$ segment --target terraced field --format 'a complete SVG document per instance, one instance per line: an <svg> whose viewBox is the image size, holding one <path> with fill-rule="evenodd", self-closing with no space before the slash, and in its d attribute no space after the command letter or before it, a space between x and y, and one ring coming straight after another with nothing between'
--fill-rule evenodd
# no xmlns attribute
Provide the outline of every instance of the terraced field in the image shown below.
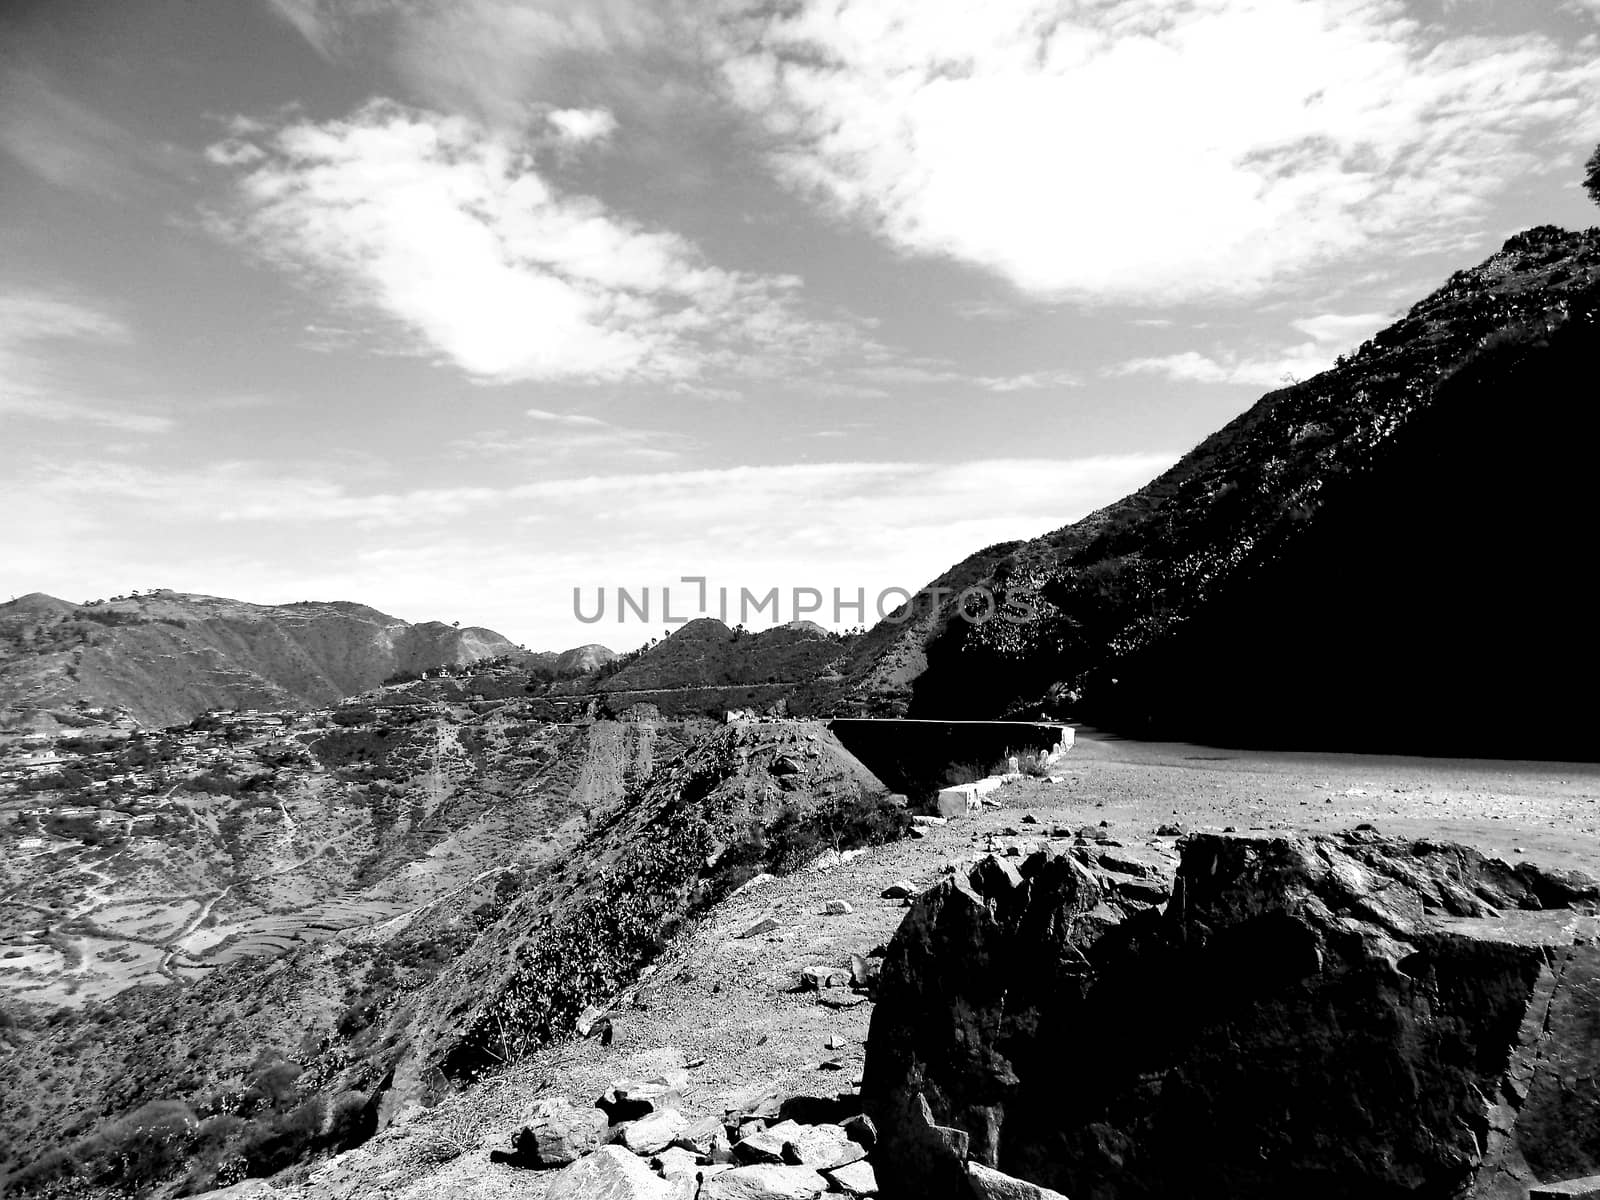
<svg viewBox="0 0 1600 1200"><path fill-rule="evenodd" d="M131 986L195 982L222 966L403 918L453 893L488 870L556 858L583 836L590 812L621 797L628 781L648 772L657 728L650 724L562 726L442 711L401 722L348 728L315 725L297 740L309 753L277 770L270 787L220 795L181 781L151 800L157 817L100 819L97 827L114 833L86 842L79 829L0 822L0 996L53 1008L104 1000ZM21 811L22 799L5 797L0 810Z"/></svg>

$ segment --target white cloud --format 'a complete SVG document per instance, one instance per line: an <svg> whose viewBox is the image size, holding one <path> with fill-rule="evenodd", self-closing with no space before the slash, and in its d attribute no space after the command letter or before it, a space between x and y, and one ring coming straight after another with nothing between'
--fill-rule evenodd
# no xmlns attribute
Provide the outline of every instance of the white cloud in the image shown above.
<svg viewBox="0 0 1600 1200"><path fill-rule="evenodd" d="M33 174L55 186L120 201L162 187L189 165L190 154L168 143L151 142L67 93L54 79L0 55L0 150L12 156Z"/></svg>
<svg viewBox="0 0 1600 1200"><path fill-rule="evenodd" d="M1346 348L1354 348L1394 321L1396 315L1379 313L1341 314L1330 313L1291 322L1294 327L1318 342Z"/></svg>
<svg viewBox="0 0 1600 1200"><path fill-rule="evenodd" d="M895 386L951 386L972 387L995 393L1004 393L1081 386L1083 380L1074 372L1061 368L1001 375L972 374L943 361L927 359L909 360L893 361L855 368L850 372L851 376L872 385ZM873 394L885 395L879 387ZM850 395L848 390L834 394Z"/></svg>
<svg viewBox="0 0 1600 1200"><path fill-rule="evenodd" d="M332 287L350 306L391 317L430 349L480 381L502 383L524 380L637 381L698 385L709 371L773 376L856 345L857 331L837 322L806 319L800 312L798 279L725 271L707 264L693 245L672 233L647 229L613 214L595 199L558 192L521 142L461 117L445 117L375 100L341 121L297 123L247 144L262 152L258 162L229 147L218 156L238 163L239 212L224 228L254 245L271 261Z"/></svg>
<svg viewBox="0 0 1600 1200"><path fill-rule="evenodd" d="M599 418L584 414L565 414L537 408L529 408L524 415L536 421L569 426L590 427L606 426L606 422Z"/></svg>
<svg viewBox="0 0 1600 1200"><path fill-rule="evenodd" d="M1351 314L1327 313L1291 321L1290 325L1313 340L1265 352L1252 354L1218 349L1209 354L1191 350L1173 354L1135 358L1109 367L1105 372L1109 377L1148 374L1183 382L1276 388L1293 381L1304 380L1332 367L1338 354L1352 351L1370 336L1395 321L1394 315L1368 312Z"/></svg>
<svg viewBox="0 0 1600 1200"><path fill-rule="evenodd" d="M1108 369L1107 374L1113 376L1144 374L1159 375L1178 382L1237 385L1272 389L1309 378L1333 366L1332 357L1326 347L1311 342L1268 356L1254 357L1231 354L1206 355L1196 351L1134 359Z"/></svg>
<svg viewBox="0 0 1600 1200"><path fill-rule="evenodd" d="M693 438L676 431L622 427L587 414L560 413L532 407L524 414L540 427L535 434L519 434L505 430L495 430L454 440L450 447L463 457L498 457L513 456L534 464L582 458L603 462L621 460L666 464L680 459L693 444Z"/></svg>
<svg viewBox="0 0 1600 1200"><path fill-rule="evenodd" d="M351 60L377 52L413 96L450 111L468 113L500 130L524 130L537 121L540 110L552 105L565 109L580 86L587 93L613 57L637 52L660 55L673 43L678 22L674 4L638 3L627 0L453 0L448 4L419 4L406 0L267 0L273 12L293 26L320 55L331 60ZM621 83L637 72L622 70ZM597 112L567 108L569 113Z"/></svg>
<svg viewBox="0 0 1600 1200"><path fill-rule="evenodd" d="M732 25L721 51L727 94L764 124L776 169L792 185L906 250L980 264L1034 295L1143 303L1261 294L1329 262L1448 246L1477 228L1493 198L1530 175L1557 168L1551 149L1584 139L1600 112L1600 59L1539 35L1453 35L1412 18L1402 0L1121 0L1067 6L1040 0L801 0Z"/></svg>
<svg viewBox="0 0 1600 1200"><path fill-rule="evenodd" d="M0 530L0 555L27 567L31 585L71 595L92 595L128 586L127 579L266 600L316 596L358 599L402 614L486 624L530 644L559 646L597 640L631 645L660 627L581 626L571 615L572 588L674 586L675 606L693 592L678 583L682 575L707 575L713 588L815 587L825 592L917 588L978 547L1055 529L1138 487L1172 463L1172 455L1143 454L1076 459L987 459L970 462L838 462L582 476L497 487L421 488L363 493L330 466L307 464L287 475L274 464L233 462L193 468L142 469L111 461L39 466L24 481L30 502L55 515L49 538L27 525ZM157 546L126 541L126 532L158 516L169 535ZM60 529L75 530L71 545L61 544ZM841 624L875 619L844 613ZM294 546L294 556L273 552L274 545Z"/></svg>
<svg viewBox="0 0 1600 1200"><path fill-rule="evenodd" d="M49 422L96 425L138 434L162 433L174 425L170 417L126 408L113 408L85 399L69 367L86 346L126 344L132 333L119 317L79 300L28 291L0 292L0 412Z"/></svg>
<svg viewBox="0 0 1600 1200"><path fill-rule="evenodd" d="M578 145L606 140L615 130L618 124L615 118L607 109L560 109L548 113L546 119L549 124L564 141Z"/></svg>

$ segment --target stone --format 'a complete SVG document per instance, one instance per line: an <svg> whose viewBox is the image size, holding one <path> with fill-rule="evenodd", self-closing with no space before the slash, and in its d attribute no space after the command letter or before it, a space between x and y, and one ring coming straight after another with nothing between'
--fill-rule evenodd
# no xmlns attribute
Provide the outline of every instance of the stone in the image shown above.
<svg viewBox="0 0 1600 1200"><path fill-rule="evenodd" d="M913 825L919 827L933 828L946 826L949 820L945 817L922 814L917 814L912 817Z"/></svg>
<svg viewBox="0 0 1600 1200"><path fill-rule="evenodd" d="M731 1147L724 1124L714 1116L692 1120L676 1137L673 1144L712 1163L731 1162Z"/></svg>
<svg viewBox="0 0 1600 1200"><path fill-rule="evenodd" d="M777 1120L784 1101L784 1090L775 1081L751 1085L728 1094L725 1099L724 1111L732 1117ZM738 1124L738 1121L729 1121L730 1125Z"/></svg>
<svg viewBox="0 0 1600 1200"><path fill-rule="evenodd" d="M771 917L765 917L734 936L740 939L747 939L774 931L779 927L778 921Z"/></svg>
<svg viewBox="0 0 1600 1200"><path fill-rule="evenodd" d="M810 966L802 969L800 976L800 990L821 990L829 988L847 986L850 981L850 971L846 968L838 968L818 966Z"/></svg>
<svg viewBox="0 0 1600 1200"><path fill-rule="evenodd" d="M969 873L968 878L973 889L981 895L988 897L1002 895L1022 886L1023 878L1017 867L991 853L978 862Z"/></svg>
<svg viewBox="0 0 1600 1200"><path fill-rule="evenodd" d="M890 884L881 894L884 899L897 899L913 897L916 893L916 887L910 880L902 879Z"/></svg>
<svg viewBox="0 0 1600 1200"><path fill-rule="evenodd" d="M762 1128L740 1138L732 1147L734 1161L744 1164L761 1163L783 1163L783 1147L790 1134L800 1128L794 1121L783 1121L771 1126Z"/></svg>
<svg viewBox="0 0 1600 1200"><path fill-rule="evenodd" d="M1600 1175L1593 1175L1583 1178L1552 1183L1538 1184L1532 1187L1528 1193L1528 1200L1572 1200L1576 1197L1585 1200L1600 1200Z"/></svg>
<svg viewBox="0 0 1600 1200"><path fill-rule="evenodd" d="M858 1144L850 1140L843 1129L836 1125L798 1125L791 1131L784 1131L781 1153L782 1161L790 1164L807 1166L819 1171L831 1167L843 1165L866 1157L866 1151Z"/></svg>
<svg viewBox="0 0 1600 1200"><path fill-rule="evenodd" d="M1156 832L1156 836L1161 837L1180 837L1185 835L1185 829L1181 824L1173 823L1164 823L1157 828Z"/></svg>
<svg viewBox="0 0 1600 1200"><path fill-rule="evenodd" d="M853 952L850 965L851 985L858 988L868 988L873 986L878 976L882 961Z"/></svg>
<svg viewBox="0 0 1600 1200"><path fill-rule="evenodd" d="M661 1108L645 1116L630 1122L622 1128L621 1143L637 1155L647 1156L656 1154L668 1148L689 1124L688 1120L675 1108Z"/></svg>
<svg viewBox="0 0 1600 1200"><path fill-rule="evenodd" d="M601 1021L609 1015L607 1010L601 1007L591 1005L583 1010L576 1021L576 1030L580 1036L586 1038L598 1031L596 1027Z"/></svg>
<svg viewBox="0 0 1600 1200"><path fill-rule="evenodd" d="M816 1200L829 1186L823 1176L808 1167L773 1164L758 1164L729 1170L706 1180L700 1191L700 1200Z"/></svg>
<svg viewBox="0 0 1600 1200"><path fill-rule="evenodd" d="M975 1200L1068 1200L1063 1194L1010 1176L977 1162L969 1162L968 1168L971 1191Z"/></svg>
<svg viewBox="0 0 1600 1200"><path fill-rule="evenodd" d="M680 1069L670 1069L657 1075L642 1079L626 1079L615 1081L595 1103L613 1124L639 1119L661 1108L672 1107L681 1101L688 1084L688 1074Z"/></svg>
<svg viewBox="0 0 1600 1200"><path fill-rule="evenodd" d="M673 1189L669 1183L655 1174L646 1163L620 1146L607 1145L564 1169L552 1179L545 1200L671 1200Z"/></svg>
<svg viewBox="0 0 1600 1200"><path fill-rule="evenodd" d="M511 1150L491 1149L490 1161L535 1169L553 1168L570 1164L600 1144L607 1130L607 1118L597 1108L575 1106L564 1097L551 1097L537 1103L526 1124L515 1129L510 1136Z"/></svg>
<svg viewBox="0 0 1600 1200"><path fill-rule="evenodd" d="M1491 859L1467 847L1358 832L1334 836L1188 836L1166 909L1108 906L1106 885L1069 855L1040 864L1019 888L993 869L943 881L916 899L887 950L866 1055L862 1101L881 1134L871 1156L884 1200L971 1200L972 1195L1033 1196L1035 1187L1070 1196L1211 1196L1264 1200L1314 1191L1321 1196L1419 1195L1498 1200L1524 1196L1529 1183L1600 1170L1600 957L1600 920L1590 910L1600 884Z"/></svg>
<svg viewBox="0 0 1600 1200"><path fill-rule="evenodd" d="M841 915L848 915L854 912L853 908L848 902L841 900L831 900L825 903L824 915L836 916Z"/></svg>
<svg viewBox="0 0 1600 1200"><path fill-rule="evenodd" d="M823 1172L833 1189L848 1195L866 1197L878 1195L878 1187L874 1171L870 1163L864 1160L833 1168Z"/></svg>
<svg viewBox="0 0 1600 1200"><path fill-rule="evenodd" d="M818 991L817 1003L835 1009L850 1009L869 1002L869 997L858 992L841 987L829 987Z"/></svg>
<svg viewBox="0 0 1600 1200"><path fill-rule="evenodd" d="M965 817L981 807L981 796L973 790L973 785L963 785L940 790L936 796L935 805L938 816L947 820Z"/></svg>
<svg viewBox="0 0 1600 1200"><path fill-rule="evenodd" d="M862 1113L850 1117L839 1123L847 1137L868 1151L872 1150L878 1139L878 1130L869 1115Z"/></svg>

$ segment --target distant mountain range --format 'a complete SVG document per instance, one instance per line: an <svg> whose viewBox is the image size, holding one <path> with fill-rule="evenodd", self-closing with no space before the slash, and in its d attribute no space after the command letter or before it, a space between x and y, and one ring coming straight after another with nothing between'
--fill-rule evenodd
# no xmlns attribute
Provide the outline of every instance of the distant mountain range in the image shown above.
<svg viewBox="0 0 1600 1200"><path fill-rule="evenodd" d="M375 687L390 677L525 653L501 634L479 627L458 627L435 621L413 624L366 606L345 602L305 602L271 606L164 590L78 605L36 592L0 606L0 724L51 723L50 712L78 701L123 708L147 725L176 725L212 708L312 708ZM582 664L604 661L611 652L591 645L549 657L551 674L570 673Z"/></svg>

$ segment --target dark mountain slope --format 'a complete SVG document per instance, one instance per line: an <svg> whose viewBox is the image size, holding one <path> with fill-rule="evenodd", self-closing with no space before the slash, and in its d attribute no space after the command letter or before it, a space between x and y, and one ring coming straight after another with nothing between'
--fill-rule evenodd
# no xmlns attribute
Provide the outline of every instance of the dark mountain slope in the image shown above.
<svg viewBox="0 0 1600 1200"><path fill-rule="evenodd" d="M941 611L908 709L916 715L978 716L1048 710L1143 734L1240 743L1594 757L1574 683L1596 665L1595 645L1581 586L1594 504L1584 483L1596 422L1592 398L1600 288L1600 229L1577 234L1546 227L1520 234L1480 267L1463 272L1328 373L1269 395L1144 489L1074 525L1017 547L987 571L987 582L1005 598L1037 609L1036 621L974 625Z"/></svg>

